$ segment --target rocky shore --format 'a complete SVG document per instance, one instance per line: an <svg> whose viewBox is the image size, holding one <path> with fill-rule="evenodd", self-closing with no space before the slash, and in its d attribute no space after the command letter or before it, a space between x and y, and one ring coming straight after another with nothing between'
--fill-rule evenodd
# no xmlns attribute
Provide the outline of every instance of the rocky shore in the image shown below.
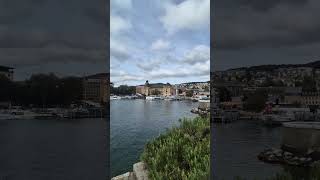
<svg viewBox="0 0 320 180"><path fill-rule="evenodd" d="M209 115L210 111L208 110L204 110L197 108L193 108L191 111L192 113L197 114L200 116L204 117Z"/></svg>
<svg viewBox="0 0 320 180"><path fill-rule="evenodd" d="M269 163L273 163L289 165L296 166L308 167L312 167L320 163L320 160L318 159L312 158L311 154L309 155L296 155L290 152L285 151L281 149L271 148L273 149L268 149L262 152L257 156L259 160Z"/></svg>

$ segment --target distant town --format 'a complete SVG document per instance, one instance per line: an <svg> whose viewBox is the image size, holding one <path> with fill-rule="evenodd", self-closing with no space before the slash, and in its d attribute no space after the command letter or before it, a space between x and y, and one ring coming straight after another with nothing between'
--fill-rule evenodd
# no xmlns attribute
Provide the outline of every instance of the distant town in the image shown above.
<svg viewBox="0 0 320 180"><path fill-rule="evenodd" d="M147 97L150 96L157 96L165 98L168 97L192 98L197 98L204 97L209 98L210 96L210 83L209 81L205 82L190 82L178 84L162 83L152 83L148 81L150 80L146 80L145 84L135 86L131 86L121 85L118 87L113 87L113 85L111 82L111 96L114 97L115 95L119 96L124 95L135 95Z"/></svg>
<svg viewBox="0 0 320 180"><path fill-rule="evenodd" d="M316 61L311 63L305 64L273 65L265 65L232 69L224 71L219 71L211 73L211 79L213 83L212 92L215 96L214 102L226 102L221 104L223 104L236 107L241 109L245 108L249 108L251 102L249 98L257 92L264 92L259 95L265 95L265 101L270 103L279 104L285 104L295 106L317 108L320 104L320 61ZM258 104L252 110L261 111L265 104L260 105ZM254 100L257 102L259 98Z"/></svg>

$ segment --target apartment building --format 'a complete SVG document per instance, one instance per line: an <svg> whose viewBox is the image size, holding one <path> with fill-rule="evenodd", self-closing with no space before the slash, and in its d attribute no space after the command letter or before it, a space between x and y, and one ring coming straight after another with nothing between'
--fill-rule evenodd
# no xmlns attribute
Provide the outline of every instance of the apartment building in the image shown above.
<svg viewBox="0 0 320 180"><path fill-rule="evenodd" d="M87 76L83 79L83 99L87 101L92 101L98 103L106 103L109 98L108 98L110 82L109 81L109 77L107 73L100 73L98 74Z"/></svg>

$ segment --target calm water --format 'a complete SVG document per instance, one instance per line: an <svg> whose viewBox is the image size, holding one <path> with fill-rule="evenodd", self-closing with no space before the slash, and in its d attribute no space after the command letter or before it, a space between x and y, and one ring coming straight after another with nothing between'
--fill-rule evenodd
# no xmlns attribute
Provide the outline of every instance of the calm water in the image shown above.
<svg viewBox="0 0 320 180"><path fill-rule="evenodd" d="M232 179L236 176L240 176L249 180L256 178L260 180L272 177L277 173L285 171L289 172L298 179L306 178L307 170L303 168L281 167L281 165L267 164L257 159L257 155L262 151L268 148L273 148L271 147L279 148L281 143L281 127L272 128L263 126L256 121L249 120L247 121L239 121L228 124L213 124L214 134L216 138L214 140L215 150L214 154L215 158L214 164L216 179L225 179L227 180Z"/></svg>
<svg viewBox="0 0 320 180"><path fill-rule="evenodd" d="M132 165L139 161L139 157L142 152L145 143L149 140L163 132L168 128L179 124L178 123L179 118L195 116L190 111L193 107L197 107L197 103L181 101L156 101L134 100L113 100L110 105L110 117L111 139L110 137L111 145L111 175L114 176L124 173L128 171L132 171Z"/></svg>
<svg viewBox="0 0 320 180"><path fill-rule="evenodd" d="M105 136L106 132L106 121L102 119L80 119L82 120L68 121L42 120L34 120L0 121L0 179L11 180L76 180L106 179L106 140Z"/></svg>
<svg viewBox="0 0 320 180"><path fill-rule="evenodd" d="M140 155L146 142L152 138L158 135L166 129L178 124L178 119L182 117L193 116L190 112L191 108L197 107L197 103L187 102L154 101L134 100L116 100L111 102L111 125L111 175L114 176L132 170L132 165L139 160ZM274 128L270 128L262 126L258 122L249 120L245 121L239 121L228 124L213 124L214 134L215 138L213 143L215 151L213 153L215 157L215 161L213 166L215 170L216 180L222 179L231 180L238 175L249 180L256 178L263 180L274 175L279 172L288 171L292 173L295 177L305 177L306 169L294 169L273 164L267 164L260 161L257 158L258 153L268 148L275 147L280 147L281 139L281 127Z"/></svg>
<svg viewBox="0 0 320 180"><path fill-rule="evenodd" d="M213 143L215 146L215 154L216 162L214 163L215 171L217 178L215 179L232 179L238 175L249 179L269 177L281 171L281 166L266 164L258 160L257 157L258 153L270 147L279 147L281 140L281 128L270 128L264 127L260 124L253 121L238 121L230 124L213 124L214 128L215 142Z"/></svg>

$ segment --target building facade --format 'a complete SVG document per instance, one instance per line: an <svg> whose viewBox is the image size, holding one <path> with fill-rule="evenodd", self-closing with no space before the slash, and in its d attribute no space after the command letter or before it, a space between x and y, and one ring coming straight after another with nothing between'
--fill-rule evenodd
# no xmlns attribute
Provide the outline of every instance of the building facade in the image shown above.
<svg viewBox="0 0 320 180"><path fill-rule="evenodd" d="M142 85L136 86L136 93L147 96L153 95L170 96L171 96L176 94L176 89L172 85L168 83L166 84L160 83L150 84L147 79L146 84Z"/></svg>
<svg viewBox="0 0 320 180"><path fill-rule="evenodd" d="M6 77L10 80L13 81L14 77L14 72L13 70L14 68L4 66L0 66L0 75L2 75Z"/></svg>
<svg viewBox="0 0 320 180"><path fill-rule="evenodd" d="M107 73L99 73L101 74L97 74L85 77L83 81L83 99L87 101L92 101L98 103L105 103L108 101L110 81L109 83L109 77Z"/></svg>

